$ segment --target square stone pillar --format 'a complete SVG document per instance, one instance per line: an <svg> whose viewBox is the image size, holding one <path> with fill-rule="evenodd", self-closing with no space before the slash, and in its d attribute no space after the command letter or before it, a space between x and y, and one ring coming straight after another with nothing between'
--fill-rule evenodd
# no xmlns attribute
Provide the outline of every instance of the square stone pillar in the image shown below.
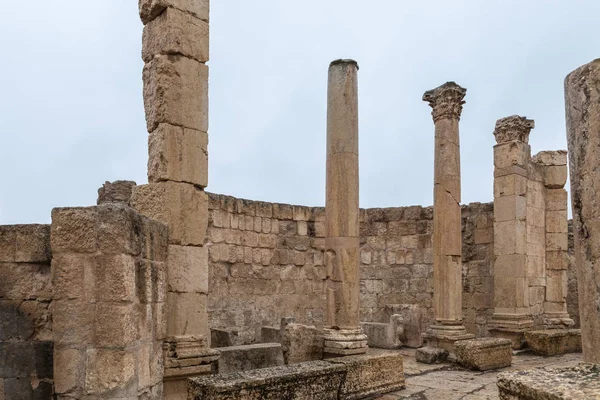
<svg viewBox="0 0 600 400"><path fill-rule="evenodd" d="M165 363L165 400L187 399L187 377L215 372L219 352L210 348L210 336L207 311L208 279L208 253L204 246L208 220L208 199L204 189L208 183L208 67L206 63L209 58L209 0L139 0L140 14L144 26L142 56L146 64L143 71L144 101L149 138L148 185L134 187L131 205L142 213L167 225L169 229L167 308L167 336L164 343Z"/></svg>
<svg viewBox="0 0 600 400"><path fill-rule="evenodd" d="M163 344L166 328L166 288L167 228L162 224L144 217L125 205L114 203L107 203L96 207L76 208L58 208L53 210L51 230L53 302L52 306L54 346L54 389L58 398L91 400L109 398L146 399L163 399Z"/></svg>
<svg viewBox="0 0 600 400"><path fill-rule="evenodd" d="M514 348L522 348L525 332L534 326L530 311L530 294L528 276L532 273L528 267L528 248L527 244L529 165L531 157L531 151L528 142L529 134L535 122L519 116L511 116L497 121L494 133L497 143L494 149L494 291L495 310L488 329L493 336L511 339ZM530 207L530 220L539 219L543 230L543 216L533 216L538 212L538 208Z"/></svg>
<svg viewBox="0 0 600 400"><path fill-rule="evenodd" d="M545 212L545 289L543 320L544 329L555 329L568 328L574 324L567 311L567 305L566 301L568 284L567 271L568 234L567 193L564 188L567 178L567 152L563 150L557 151L544 151L537 154L533 157L533 161L538 165L542 175L544 184Z"/></svg>
<svg viewBox="0 0 600 400"><path fill-rule="evenodd" d="M582 337L583 358L585 362L600 363L600 204L599 196L600 190L600 58L577 69L568 75L565 80L566 119L572 203L574 240Z"/></svg>
<svg viewBox="0 0 600 400"><path fill-rule="evenodd" d="M434 204L433 250L434 308L435 323L423 335L427 345L453 351L455 341L471 339L476 336L467 332L462 321L462 254L460 157L459 122L466 90L453 82L448 82L438 88L425 92L423 98L432 108L432 115L435 126Z"/></svg>

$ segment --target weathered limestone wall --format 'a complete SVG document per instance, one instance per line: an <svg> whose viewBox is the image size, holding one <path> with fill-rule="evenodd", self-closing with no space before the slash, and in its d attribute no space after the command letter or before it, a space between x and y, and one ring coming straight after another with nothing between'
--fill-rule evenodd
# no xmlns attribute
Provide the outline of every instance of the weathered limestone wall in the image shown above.
<svg viewBox="0 0 600 400"><path fill-rule="evenodd" d="M209 225L207 243L209 250L209 295L208 302L209 324L212 328L229 328L238 330L238 344L260 340L260 326L277 325L283 316L294 316L299 323L322 326L324 319L325 283L326 272L324 264L325 209L250 201L222 195L209 194ZM416 329L426 328L433 319L432 300L432 243L433 213L431 207L412 207L360 210L361 261L360 304L361 321L387 322L391 313L405 311L407 315L414 314L414 320L404 317ZM465 325L469 332L485 336L487 319L493 311L493 282L491 269L493 229L493 210L491 205L476 203L462 207L463 223L463 313Z"/></svg>
<svg viewBox="0 0 600 400"><path fill-rule="evenodd" d="M51 242L53 256L52 263L53 303L54 373L55 392L58 398L95 399L101 398L162 399L163 379L163 341L166 329L166 265L168 233L166 226L137 214L133 209L121 204L106 203L96 207L76 208L58 208L53 210Z"/></svg>
<svg viewBox="0 0 600 400"><path fill-rule="evenodd" d="M52 289L50 267L50 225L15 225L13 226L0 226L0 399L50 399L52 395L53 373L52 317L50 308L52 296Z"/></svg>

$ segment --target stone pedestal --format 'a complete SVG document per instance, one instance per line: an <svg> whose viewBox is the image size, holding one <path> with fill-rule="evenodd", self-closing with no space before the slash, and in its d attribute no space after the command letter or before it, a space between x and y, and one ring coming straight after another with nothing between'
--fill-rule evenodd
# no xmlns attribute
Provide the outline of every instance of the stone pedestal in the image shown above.
<svg viewBox="0 0 600 400"><path fill-rule="evenodd" d="M530 131L534 126L534 121L515 115L497 120L494 133L497 143L494 149L494 254L494 296L495 310L488 328L492 336L511 339L514 349L520 349L524 343L524 332L533 328L534 321L531 317L530 302L529 277L535 274L543 276L543 271L535 271L527 266L529 260L527 235L528 223L538 220L539 230L543 230L543 212L540 218L538 208L528 208L528 196L533 196L534 191L528 192L529 181L528 168L531 157L528 141ZM542 250L538 250L544 252L544 246L538 246Z"/></svg>
<svg viewBox="0 0 600 400"><path fill-rule="evenodd" d="M360 327L359 314L359 229L358 134L358 105L357 62L350 60L338 60L331 63L329 68L327 122L326 237L327 258L326 323L324 331L325 341L325 354L330 355L345 355L366 353L367 347L367 338Z"/></svg>
<svg viewBox="0 0 600 400"><path fill-rule="evenodd" d="M475 338L466 331L462 323L462 244L460 203L461 199L459 123L466 90L452 81L443 85L424 94L423 98L432 108L432 115L435 126L434 204L433 250L434 308L435 323L425 332L424 337L428 346L439 347L452 351L453 341Z"/></svg>
<svg viewBox="0 0 600 400"><path fill-rule="evenodd" d="M525 339L529 348L536 354L544 356L551 356L577 352L581 352L581 329L547 329L549 330L532 331L526 332Z"/></svg>
<svg viewBox="0 0 600 400"><path fill-rule="evenodd" d="M566 116L571 188L575 257L579 298L580 320L584 361L594 363L600 363L600 290L600 202L598 193L600 193L600 58L577 69L567 76L565 83Z"/></svg>

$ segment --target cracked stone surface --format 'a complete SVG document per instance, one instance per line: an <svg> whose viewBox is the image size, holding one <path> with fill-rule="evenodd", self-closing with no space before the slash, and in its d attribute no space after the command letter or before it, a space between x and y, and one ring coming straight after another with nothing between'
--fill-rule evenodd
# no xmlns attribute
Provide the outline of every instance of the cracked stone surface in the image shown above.
<svg viewBox="0 0 600 400"><path fill-rule="evenodd" d="M428 365L415 362L415 349L400 349L404 357L404 367L406 379L406 389L370 398L381 400L396 400L400 399L417 400L499 400L499 395L496 383L498 372L513 371L543 367L564 367L575 366L582 362L582 353L574 353L550 357L537 356L527 352L513 355L512 367L483 372L470 371L450 363ZM379 351L372 349L368 352Z"/></svg>

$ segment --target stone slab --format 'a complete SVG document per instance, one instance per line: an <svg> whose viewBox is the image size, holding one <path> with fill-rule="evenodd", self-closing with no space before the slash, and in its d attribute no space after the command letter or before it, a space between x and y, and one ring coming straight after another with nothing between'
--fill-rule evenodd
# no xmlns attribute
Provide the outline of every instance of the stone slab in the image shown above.
<svg viewBox="0 0 600 400"><path fill-rule="evenodd" d="M341 364L334 364L324 361L313 361L291 365L199 378L193 378L188 381L188 400L236 400L274 400L287 399L306 400L310 399L337 400L339 389L346 375L346 367Z"/></svg>
<svg viewBox="0 0 600 400"><path fill-rule="evenodd" d="M555 329L549 330L530 331L525 333L525 339L528 345L534 353L544 356L551 356L582 351L581 330L579 329Z"/></svg>
<svg viewBox="0 0 600 400"><path fill-rule="evenodd" d="M499 374L497 382L500 394L500 399L509 400L545 400L568 399L588 400L600 398L600 366L596 364L582 364L578 366L554 369L544 368L529 370L523 370L515 372L507 372Z"/></svg>
<svg viewBox="0 0 600 400"><path fill-rule="evenodd" d="M360 355L340 358L329 360L335 364L343 364L347 369L347 374L340 390L340 399L362 399L370 395L383 394L402 389L405 387L405 379L403 367L403 357L399 354L382 354L380 355Z"/></svg>
<svg viewBox="0 0 600 400"><path fill-rule="evenodd" d="M401 315L393 315L390 319L390 323L362 322L361 326L368 339L368 346L370 347L388 349L396 349L401 348L403 344L401 340L404 332L403 325L403 320Z"/></svg>
<svg viewBox="0 0 600 400"><path fill-rule="evenodd" d="M284 365L284 361L282 347L280 343L263 343L257 344L238 346L233 346L217 348L220 352L221 356L218 361L218 370L220 374L229 374L227 373L246 371Z"/></svg>
<svg viewBox="0 0 600 400"><path fill-rule="evenodd" d="M448 350L440 348L430 347L423 347L418 349L417 348L415 355L417 362L428 364L435 364L445 362L449 354Z"/></svg>
<svg viewBox="0 0 600 400"><path fill-rule="evenodd" d="M478 339L468 340L455 342L454 349L457 363L467 368L477 370L483 371L507 367L512 364L512 343L510 339L496 338L482 338Z"/></svg>
<svg viewBox="0 0 600 400"><path fill-rule="evenodd" d="M211 348L217 348L233 346L237 343L238 337L238 332L236 329L224 328L210 328L211 336Z"/></svg>

